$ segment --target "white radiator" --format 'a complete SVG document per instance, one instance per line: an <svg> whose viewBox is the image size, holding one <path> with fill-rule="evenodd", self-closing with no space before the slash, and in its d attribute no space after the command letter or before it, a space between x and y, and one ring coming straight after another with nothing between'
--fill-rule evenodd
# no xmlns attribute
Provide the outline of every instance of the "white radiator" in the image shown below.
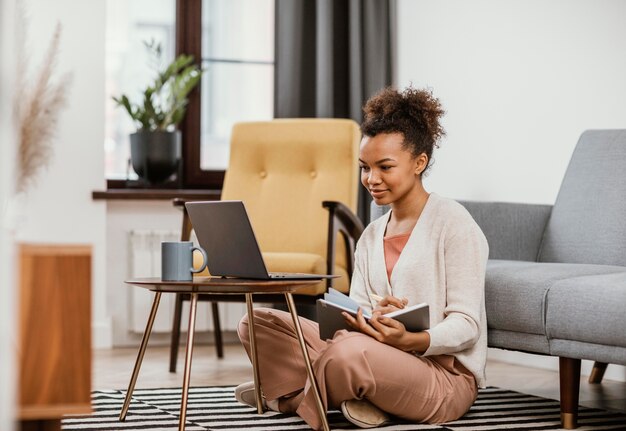
<svg viewBox="0 0 626 431"><path fill-rule="evenodd" d="M127 232L128 242L128 278L147 277L161 277L161 241L178 241L180 237L179 231L163 230L132 230ZM139 287L130 288L128 313L129 331L140 334L144 332L154 297L154 293ZM171 332L175 301L175 294L165 292L161 297L159 308L153 327L153 333ZM223 330L236 330L239 321L246 312L245 303L219 303L221 325ZM213 327L210 303L202 301L198 303L196 325L196 331L212 331ZM184 302L181 323L181 330L185 332L188 326L189 301Z"/></svg>

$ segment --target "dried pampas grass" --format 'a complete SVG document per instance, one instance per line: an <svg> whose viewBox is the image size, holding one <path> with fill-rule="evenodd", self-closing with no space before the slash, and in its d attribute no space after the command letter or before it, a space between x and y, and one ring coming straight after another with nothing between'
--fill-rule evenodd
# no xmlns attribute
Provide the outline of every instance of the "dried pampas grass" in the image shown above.
<svg viewBox="0 0 626 431"><path fill-rule="evenodd" d="M61 33L61 25L57 24L54 34L51 40L43 62L38 72L32 80L28 80L28 62L25 56L25 34L18 35L19 53L17 77L17 88L14 104L14 111L17 124L19 144L17 154L18 160L16 186L16 192L25 192L35 181L40 170L48 165L51 159L53 151L53 143L61 111L67 105L68 93L71 82L71 74L64 74L55 82L53 78L58 56ZM23 22L21 28L24 33L27 27L24 16L20 13Z"/></svg>

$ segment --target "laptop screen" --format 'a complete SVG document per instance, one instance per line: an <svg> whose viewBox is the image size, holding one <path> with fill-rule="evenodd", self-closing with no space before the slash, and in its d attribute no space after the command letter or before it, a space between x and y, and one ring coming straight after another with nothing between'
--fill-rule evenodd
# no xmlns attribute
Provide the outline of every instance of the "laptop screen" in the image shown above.
<svg viewBox="0 0 626 431"><path fill-rule="evenodd" d="M248 216L242 201L206 201L204 202L189 202L185 204L187 210L200 245L206 251L209 271L213 276L226 276L257 279L270 279Z"/></svg>

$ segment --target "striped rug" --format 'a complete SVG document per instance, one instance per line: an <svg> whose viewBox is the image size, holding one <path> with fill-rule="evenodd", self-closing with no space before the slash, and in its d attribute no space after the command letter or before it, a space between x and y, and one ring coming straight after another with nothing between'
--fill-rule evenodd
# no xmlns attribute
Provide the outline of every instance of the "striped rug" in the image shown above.
<svg viewBox="0 0 626 431"><path fill-rule="evenodd" d="M441 425L420 425L398 422L380 429L395 430L457 430L461 431L518 430L560 430L559 403L556 401L496 388L487 388L480 391L477 401L468 413L459 420ZM124 391L96 391L92 393L94 413L88 416L68 417L62 420L62 430L97 430L101 431L116 430L177 430L181 393L181 389L136 390L125 423L117 420L124 398ZM236 430L261 431L310 429L299 417L267 411L264 415L257 415L255 409L239 404L234 397L234 386L222 387L196 387L190 389L186 430L192 431L215 430ZM626 430L626 415L601 410L580 407L579 430ZM328 417L332 429L356 429L347 423L340 412L331 411Z"/></svg>

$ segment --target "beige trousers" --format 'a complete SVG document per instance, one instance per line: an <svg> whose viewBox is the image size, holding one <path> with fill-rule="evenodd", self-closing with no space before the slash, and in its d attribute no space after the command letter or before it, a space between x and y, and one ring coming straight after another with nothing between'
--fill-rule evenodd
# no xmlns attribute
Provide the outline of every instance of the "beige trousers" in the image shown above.
<svg viewBox="0 0 626 431"><path fill-rule="evenodd" d="M324 341L319 338L319 330L316 322L300 318L301 325L324 406L328 409L338 409L343 401L351 399L366 399L384 411L407 420L417 422L440 423L457 419L469 410L477 395L477 386L473 375L451 356L419 357L377 341L369 336L358 332L338 331L332 340ZM261 386L266 400L279 399L279 409L286 413L296 413L314 429L320 429L321 425L313 393L310 389L302 352L296 336L291 315L286 312L264 308L254 310L255 329ZM246 350L250 355L248 324L248 319L245 315L238 326L238 334Z"/></svg>

